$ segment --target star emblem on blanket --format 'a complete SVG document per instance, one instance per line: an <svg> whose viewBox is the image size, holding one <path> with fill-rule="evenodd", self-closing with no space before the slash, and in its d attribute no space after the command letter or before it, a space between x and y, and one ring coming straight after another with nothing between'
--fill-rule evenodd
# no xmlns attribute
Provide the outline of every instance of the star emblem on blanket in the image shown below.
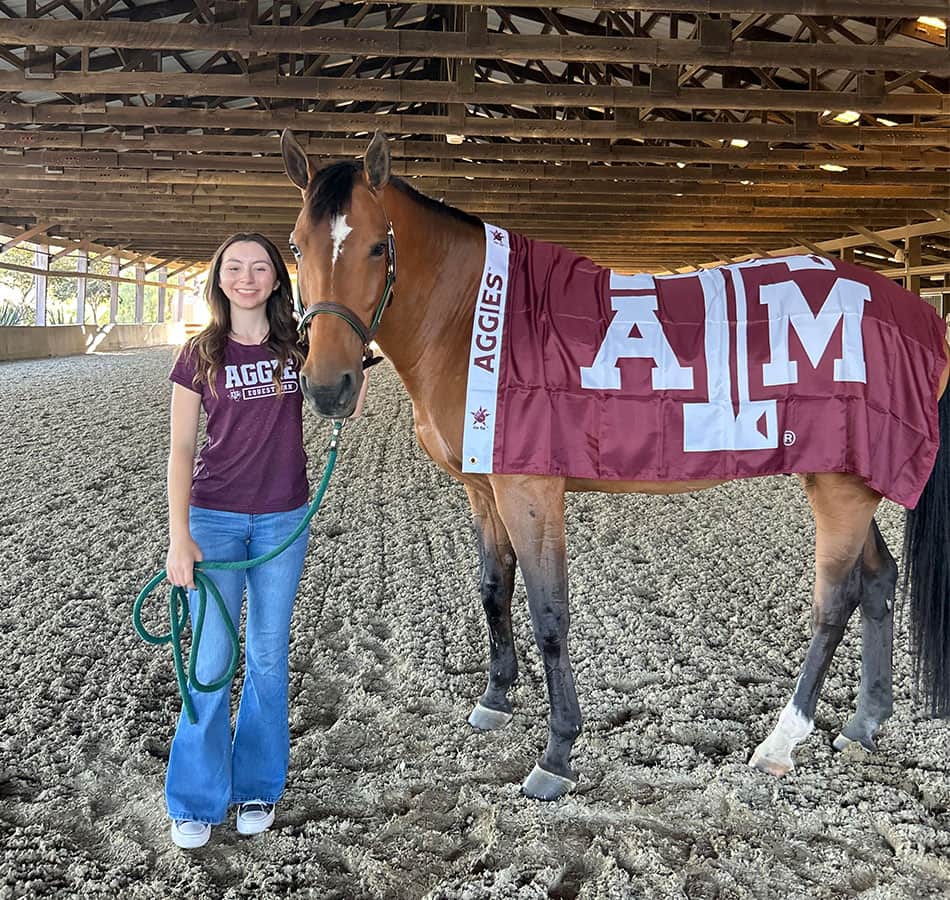
<svg viewBox="0 0 950 900"><path fill-rule="evenodd" d="M499 244L503 243L504 235L501 231L497 230L492 230L492 237L494 242Z"/></svg>
<svg viewBox="0 0 950 900"><path fill-rule="evenodd" d="M478 410L471 412L476 427L484 428L487 427L487 421L489 414L487 410L480 406Z"/></svg>

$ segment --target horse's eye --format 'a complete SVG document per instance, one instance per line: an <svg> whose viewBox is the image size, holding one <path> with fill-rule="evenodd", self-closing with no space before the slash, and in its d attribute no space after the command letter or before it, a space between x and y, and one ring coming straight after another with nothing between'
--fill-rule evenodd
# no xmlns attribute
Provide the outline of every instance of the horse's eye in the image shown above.
<svg viewBox="0 0 950 900"><path fill-rule="evenodd" d="M293 255L296 259L300 259L302 254L298 246L292 241L290 241L289 246Z"/></svg>
<svg viewBox="0 0 950 900"><path fill-rule="evenodd" d="M372 257L380 257L384 255L386 251L386 242L379 242L372 246L370 253Z"/></svg>

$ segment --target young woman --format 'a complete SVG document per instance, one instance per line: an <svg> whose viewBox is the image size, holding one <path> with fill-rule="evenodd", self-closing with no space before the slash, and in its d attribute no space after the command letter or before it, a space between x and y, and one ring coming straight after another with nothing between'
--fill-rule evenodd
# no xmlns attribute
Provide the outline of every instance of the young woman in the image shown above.
<svg viewBox="0 0 950 900"><path fill-rule="evenodd" d="M171 443L168 471L169 543L166 568L171 583L194 589L194 564L200 560L237 561L264 555L291 534L306 513L308 488L302 434L302 409L297 370L303 357L298 347L289 274L275 246L260 234L236 234L224 242L214 256L205 293L212 322L185 345L172 370ZM213 825L223 822L230 804L237 805L237 830L244 835L266 831L274 821L274 807L284 788L289 759L288 692L289 627L308 537L306 529L280 556L249 570L207 572L220 590L235 628L239 627L243 594L247 590L245 673L236 726L231 736L228 689L207 693L190 690L199 721L192 725L182 711L171 748L166 781L166 799L174 844L190 849L206 844ZM219 678L228 666L231 645L217 605L209 594L195 675L205 684ZM194 455L201 407L206 412L207 439L196 462ZM197 593L189 593L193 613Z"/></svg>

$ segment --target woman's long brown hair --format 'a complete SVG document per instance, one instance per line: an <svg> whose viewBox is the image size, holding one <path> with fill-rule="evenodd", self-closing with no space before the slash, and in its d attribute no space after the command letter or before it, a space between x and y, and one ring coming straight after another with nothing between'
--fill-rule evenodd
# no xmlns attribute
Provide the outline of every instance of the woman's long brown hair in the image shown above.
<svg viewBox="0 0 950 900"><path fill-rule="evenodd" d="M293 295L289 273L276 247L269 239L258 233L236 233L226 239L217 250L212 260L204 294L205 300L211 313L211 322L200 332L186 342L181 352L191 354L197 367L194 382L196 387L205 382L216 398L215 380L217 373L224 364L224 356L231 327L230 302L219 285L220 271L224 254L232 244L240 242L253 242L265 249L273 265L279 284L268 299L266 309L269 331L265 344L278 358L279 364L272 375L278 393L282 392L281 377L284 366L293 358L299 365L305 358L305 353L298 343L296 322L293 316Z"/></svg>

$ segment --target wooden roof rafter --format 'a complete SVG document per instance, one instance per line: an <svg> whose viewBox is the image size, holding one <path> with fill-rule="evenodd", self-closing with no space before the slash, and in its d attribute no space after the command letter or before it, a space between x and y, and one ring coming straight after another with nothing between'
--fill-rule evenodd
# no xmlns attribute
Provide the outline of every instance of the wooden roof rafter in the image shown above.
<svg viewBox="0 0 950 900"><path fill-rule="evenodd" d="M466 31L438 32L438 42L432 42L432 32L397 28L363 31L356 29L266 25L241 28L221 25L67 21L55 19L0 19L0 43L14 47L23 45L99 47L130 49L212 51L228 54L247 52L290 53L332 53L383 56L426 56L433 58L520 60L539 58L590 63L616 62L656 65L709 64L744 68L776 65L803 70L809 67L922 72L943 76L950 74L950 63L942 47L911 48L866 44L742 41L724 45L705 46L695 38L673 39L546 35L488 31L483 42L473 43Z"/></svg>

